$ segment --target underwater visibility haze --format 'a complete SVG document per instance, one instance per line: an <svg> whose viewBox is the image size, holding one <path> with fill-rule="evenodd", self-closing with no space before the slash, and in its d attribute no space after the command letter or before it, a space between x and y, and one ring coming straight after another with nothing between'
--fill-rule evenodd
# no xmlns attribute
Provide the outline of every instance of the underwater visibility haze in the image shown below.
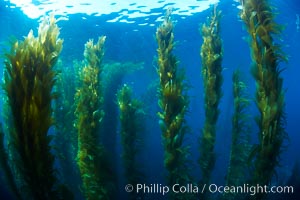
<svg viewBox="0 0 300 200"><path fill-rule="evenodd" d="M216 199L233 200L252 199L261 200L300 199L300 155L299 117L300 88L299 84L300 8L298 0L189 0L181 1L169 0L145 1L129 0L74 1L40 0L0 0L0 68L1 72L0 113L0 199L74 199L78 200L127 199Z"/></svg>

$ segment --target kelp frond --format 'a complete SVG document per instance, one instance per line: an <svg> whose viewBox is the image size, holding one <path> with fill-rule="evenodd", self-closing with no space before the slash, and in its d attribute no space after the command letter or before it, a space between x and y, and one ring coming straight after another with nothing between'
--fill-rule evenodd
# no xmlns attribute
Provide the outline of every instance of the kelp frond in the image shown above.
<svg viewBox="0 0 300 200"><path fill-rule="evenodd" d="M232 81L233 79L233 87L234 107L234 111L232 119L232 139L231 144L230 159L227 176L226 177L226 185L242 185L246 183L248 177L246 176L249 174L247 170L248 168L248 160L250 152L250 130L249 115L247 114L247 110L250 104L250 100L246 92L247 88L246 84L242 81L240 71L236 70L233 74ZM241 199L244 194L231 193L224 194L225 199Z"/></svg>
<svg viewBox="0 0 300 200"><path fill-rule="evenodd" d="M142 138L143 138L141 134L143 129L143 125L144 123L143 119L145 116L144 112L142 109L143 105L141 101L132 97L132 89L125 84L117 93L117 99L120 112L121 132L120 130L121 135L121 139L123 150L122 156L124 165L125 176L128 183L135 185L141 182L143 177L141 171L141 167L138 162L138 157L137 157L139 153L142 149ZM135 191L130 194L130 199L137 199L138 195Z"/></svg>
<svg viewBox="0 0 300 200"><path fill-rule="evenodd" d="M105 36L99 37L98 42L94 44L93 40L89 40L85 45L84 58L85 56L85 65L79 73L79 78L77 91L75 95L76 109L75 113L76 117L76 124L78 132L78 145L77 162L80 172L83 185L84 195L86 199L110 199L110 195L108 187L107 178L111 174L107 171L109 167L107 161L104 146L99 142L100 134L100 127L104 114L102 106L103 102L102 82L100 78L103 68L102 62L104 51Z"/></svg>
<svg viewBox="0 0 300 200"><path fill-rule="evenodd" d="M184 73L178 69L178 60L172 53L174 46L173 24L171 18L171 11L168 9L163 23L158 28L156 32L156 38L158 45L158 67L157 72L159 76L160 83L159 88L159 105L162 110L158 113L159 119L159 124L162 131L163 143L165 151L164 164L168 172L168 184L172 185L176 183L181 183L186 181L189 179L186 170L183 170L185 165L187 154L186 147L183 147L183 140L187 131L187 127L185 121L185 114L186 114L189 102L187 95L187 87L184 81Z"/></svg>
<svg viewBox="0 0 300 200"><path fill-rule="evenodd" d="M32 30L23 41L17 41L12 44L10 53L6 54L7 59L5 62L5 79L4 88L8 97L8 104L11 110L13 125L10 129L11 142L14 146L16 154L16 165L19 172L24 181L24 185L28 192L28 196L34 199L49 199L58 198L55 189L56 178L54 168L53 170L54 157L51 153L51 148L50 143L52 139L48 134L48 130L53 124L51 103L55 95L52 92L55 81L56 73L53 68L62 49L62 40L58 38L59 34L59 29L53 16L46 17L40 25L38 33L38 37L34 37Z"/></svg>
<svg viewBox="0 0 300 200"><path fill-rule="evenodd" d="M219 114L219 103L222 96L222 92L221 88L223 80L222 73L222 64L223 52L222 41L220 35L220 23L221 13L215 6L212 15L207 22L207 23L202 26L202 32L203 42L200 53L202 61L202 74L204 86L205 117L205 122L204 126L202 130L202 136L200 142L200 157L199 162L202 174L202 184L209 184L212 171L214 167L216 158L214 151L215 142L216 134L216 125Z"/></svg>
<svg viewBox="0 0 300 200"><path fill-rule="evenodd" d="M253 179L253 183L256 184L266 185L270 184L276 168L278 166L282 145L286 135L284 128L285 121L284 114L284 91L282 90L283 80L280 76L281 70L279 66L280 62L287 60L280 47L280 45L276 44L276 37L278 37L282 30L282 26L278 25L274 20L274 13L272 8L266 0L246 0L243 5L243 9L241 13L241 17L245 23L251 39L250 43L252 54L253 65L252 69L252 73L256 81L256 103L260 113L257 120L259 128L259 140L260 144L257 147L255 159L254 163L255 171ZM262 199L266 195L262 194L257 196L257 199Z"/></svg>

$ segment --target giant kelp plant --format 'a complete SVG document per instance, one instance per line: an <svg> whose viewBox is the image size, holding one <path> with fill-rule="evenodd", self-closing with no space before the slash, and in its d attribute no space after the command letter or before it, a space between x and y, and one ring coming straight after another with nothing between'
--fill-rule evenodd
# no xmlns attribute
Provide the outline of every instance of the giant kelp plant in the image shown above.
<svg viewBox="0 0 300 200"><path fill-rule="evenodd" d="M75 196L81 196L80 192L77 188L78 181L80 183L79 171L76 163L77 149L77 131L74 125L75 119L75 110L74 97L76 90L74 76L79 75L75 71L74 67L66 65L60 58L57 63L55 68L59 72L57 75L54 91L58 91L60 92L59 96L55 99L54 104L55 130L54 128L55 133L53 137L54 148L56 157L59 163L60 176L61 182L67 184L72 191Z"/></svg>
<svg viewBox="0 0 300 200"><path fill-rule="evenodd" d="M284 93L282 88L283 80L280 76L282 70L279 66L279 62L286 60L286 58L281 49L280 45L276 44L276 38L281 33L282 27L275 23L273 11L267 0L247 0L243 2L243 8L241 13L241 17L245 23L248 32L250 36L250 45L251 47L253 64L252 69L252 74L256 81L256 103L259 110L259 115L257 119L257 123L259 127L259 143L254 149L252 153L252 157L255 158L254 165L254 169L253 184L267 185L271 183L272 178L279 163L279 159L282 148L282 144L286 135L284 128L285 119L284 114ZM256 195L256 199L262 199L265 194L260 194Z"/></svg>
<svg viewBox="0 0 300 200"><path fill-rule="evenodd" d="M83 184L83 189L85 198L90 200L95 199L110 199L111 191L109 191L109 184L108 180L110 175L109 169L105 156L105 151L103 146L100 142L100 128L104 113L102 109L103 100L100 75L103 67L102 62L104 51L105 36L99 37L98 42L94 44L93 40L89 40L85 45L84 57L86 62L85 65L80 72L79 78L80 80L75 97L76 105L76 124L78 131L78 149L77 160Z"/></svg>
<svg viewBox="0 0 300 200"><path fill-rule="evenodd" d="M160 83L159 88L159 101L158 103L161 110L158 114L159 116L159 124L162 131L163 144L165 152L164 161L164 165L168 172L168 184L172 185L176 183L184 183L184 181L188 181L187 169L185 165L188 153L187 148L182 145L183 143L184 137L187 131L187 127L185 121L185 114L186 114L189 102L186 92L187 92L187 87L184 81L184 73L178 69L178 62L176 58L172 53L174 46L173 24L171 20L171 11L168 10L163 23L158 28L156 32L156 37L158 44L158 67L157 71L159 76Z"/></svg>
<svg viewBox="0 0 300 200"><path fill-rule="evenodd" d="M108 61L103 66L103 71L101 77L103 85L103 99L104 97L103 105L103 109L105 113L105 117L103 119L101 127L102 130L105 130L105 134L101 134L101 140L109 155L108 154L109 159L113 162L119 158L119 155L117 151L117 130L119 118L118 113L118 107L116 104L117 99L116 92L120 89L123 79L127 75L143 68L143 63L138 63L126 62L122 63L113 61ZM113 165L112 169L116 175L117 173L117 165Z"/></svg>
<svg viewBox="0 0 300 200"><path fill-rule="evenodd" d="M210 181L211 176L215 163L215 154L214 150L216 134L216 124L218 119L219 113L219 103L222 96L221 86L223 81L222 74L222 59L223 55L222 42L220 35L220 21L221 13L215 6L212 15L209 19L207 23L202 26L202 31L203 43L201 47L202 71L204 86L205 117L204 127L202 131L202 137L200 143L200 157L199 162L202 174L202 183L207 185Z"/></svg>
<svg viewBox="0 0 300 200"><path fill-rule="evenodd" d="M10 141L14 148L13 152L14 160L18 175L22 178L20 189L22 188L22 193L28 195L23 198L40 199L57 199L56 182L55 172L53 167L54 161L54 157L51 153L51 137L48 132L53 123L51 104L55 95L52 91L55 81L56 72L53 68L62 49L62 40L58 38L59 34L59 28L57 27L55 18L52 15L49 19L45 17L44 21L40 24L38 31L38 37L33 37L33 31L30 31L27 37L22 41L17 41L12 44L11 48L11 52L6 54L5 69L5 79L4 86L8 99L8 105L11 111L12 126L9 130L10 137Z"/></svg>
<svg viewBox="0 0 300 200"><path fill-rule="evenodd" d="M142 148L142 137L141 132L143 128L144 121L143 123L144 112L142 109L142 102L137 99L133 99L132 94L132 89L126 84L118 91L117 96L118 105L120 110L121 134L121 141L123 149L122 156L124 165L125 177L127 180L127 182L133 185L143 182L143 177L140 164L138 162L138 155ZM140 198L136 192L130 192L130 199L138 199Z"/></svg>
<svg viewBox="0 0 300 200"><path fill-rule="evenodd" d="M250 100L247 93L246 94L247 87L244 81L242 81L240 71L236 70L233 74L232 81L233 79L233 87L234 107L234 111L232 119L232 136L230 156L230 160L227 174L226 179L226 185L231 186L235 185L238 186L243 185L247 180L249 174L247 168L248 160L250 149L250 128L249 117L250 117L247 113L247 109L250 104ZM243 194L233 193L224 193L224 199L242 199Z"/></svg>

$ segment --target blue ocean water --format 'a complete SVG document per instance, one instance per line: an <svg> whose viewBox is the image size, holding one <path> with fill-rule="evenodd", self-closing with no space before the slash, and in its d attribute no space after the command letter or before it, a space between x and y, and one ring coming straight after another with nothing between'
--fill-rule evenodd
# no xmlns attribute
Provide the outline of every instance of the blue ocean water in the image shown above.
<svg viewBox="0 0 300 200"><path fill-rule="evenodd" d="M160 7L153 8L144 16L135 18L125 17L129 22L118 20L112 22L110 21L119 17L121 12L135 12L125 7L118 12L107 13L103 15L93 14L88 14L81 12L63 15L68 19L57 22L61 32L60 36L64 41L60 57L68 68L72 65L73 60L83 60L84 44L92 37L95 41L102 35L106 36L104 63L115 62L122 62L144 63L143 69L126 75L122 82L132 86L135 96L141 98L147 96L151 98L145 106L147 111L146 118L146 128L143 134L144 146L139 159L145 175L145 184L166 184L166 171L163 164L164 154L161 132L157 114L160 110L157 103L157 90L152 88L149 94L148 86L158 80L157 67L157 45L155 37L155 33L162 21L157 19L163 17L168 7L172 7L172 2ZM222 11L221 26L221 35L223 42L224 53L222 65L223 69L222 73L224 80L222 87L223 95L219 105L220 115L217 124L217 129L215 150L217 157L213 175L213 183L224 185L229 159L231 140L231 123L233 111L232 78L233 72L239 68L248 87L248 92L254 103L255 96L255 82L250 72L252 62L248 40L248 35L243 22L238 16L241 11L238 7L239 3L231 0L219 1L218 9ZM277 169L277 176L280 183L285 183L289 178L295 165L300 159L300 131L299 126L300 118L299 114L300 110L299 104L300 100L299 72L300 60L299 56L300 42L300 6L297 0L286 1L282 0L270 1L276 8L277 15L275 21L285 26L281 36L278 41L288 58L288 62L279 64L285 69L282 73L284 84L285 96L286 130L288 137L284 144L285 148L281 155L281 162ZM197 181L201 177L197 161L199 157L199 140L204 122L204 101L203 80L201 76L201 67L200 48L203 42L199 29L211 14L214 5L210 5L208 9L185 16L178 14L171 15L175 24L174 33L176 44L174 52L179 61L179 67L184 69L189 87L188 93L190 102L186 118L189 129L183 145L190 145L190 172ZM21 41L32 28L36 36L40 18L29 18L21 9L8 1L1 0L0 5L0 56L1 81L4 68L5 53L10 47L8 42L13 37ZM114 161L114 165L118 171L118 199L127 194L123 188L127 183L122 172L121 148L120 135L116 134L116 149L117 155ZM253 119L249 122L252 128L252 144L257 143L257 136L258 128L254 119L258 114L256 106L252 102L249 112ZM149 198L162 199L166 198L157 194ZM0 193L6 194L5 188L0 187ZM36 5L43 4L43 1L33 1ZM80 181L75 190L80 193ZM1 100L6 94L1 90ZM77 199L84 198L78 194ZM2 100L0 109L3 110ZM116 103L116 98L111 100Z"/></svg>

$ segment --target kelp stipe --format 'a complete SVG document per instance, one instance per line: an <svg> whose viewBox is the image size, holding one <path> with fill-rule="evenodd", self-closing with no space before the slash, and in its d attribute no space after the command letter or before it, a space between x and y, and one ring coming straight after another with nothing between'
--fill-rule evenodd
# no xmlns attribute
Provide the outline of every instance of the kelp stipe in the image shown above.
<svg viewBox="0 0 300 200"><path fill-rule="evenodd" d="M54 161L54 157L51 153L51 148L50 143L52 139L48 132L53 123L51 103L55 95L52 91L55 82L56 72L53 68L62 49L62 40L58 38L59 34L59 28L57 27L55 17L45 17L44 21L39 26L37 38L33 36L33 31L30 31L27 37L22 41L17 41L12 44L11 48L11 52L6 54L5 69L5 77L4 88L6 92L11 113L13 127L10 128L10 141L14 148L14 160L17 171L22 179L21 187L24 198L39 199L59 199L59 196L56 185L57 181L53 167Z"/></svg>
<svg viewBox="0 0 300 200"><path fill-rule="evenodd" d="M207 23L202 26L202 32L203 42L200 53L202 61L202 74L204 85L205 118L205 122L202 131L202 136L200 140L200 155L199 162L202 174L201 184L209 184L211 180L211 176L215 163L216 156L214 150L216 134L216 124L218 119L219 113L219 103L222 96L222 92L221 88L223 80L222 74L222 62L223 52L222 41L220 35L220 24L221 12L214 7L212 15L209 19ZM206 196L205 192L203 195Z"/></svg>
<svg viewBox="0 0 300 200"><path fill-rule="evenodd" d="M177 183L181 184L190 182L188 174L187 165L188 147L184 147L183 144L184 137L187 132L187 126L185 120L185 116L189 103L187 92L187 86L185 83L185 76L183 72L178 69L178 62L176 58L172 53L174 43L173 24L171 20L171 11L168 10L164 19L164 21L158 28L156 32L156 38L158 45L158 67L157 72L159 76L160 83L159 88L158 103L161 110L158 114L159 118L159 123L162 133L162 138L165 152L164 159L164 165L168 172L167 184L171 186ZM176 197L171 194L171 198L178 199L182 198L186 199L183 194L181 197L178 193Z"/></svg>
<svg viewBox="0 0 300 200"><path fill-rule="evenodd" d="M83 192L86 199L109 199L112 194L109 187L111 186L108 180L111 175L108 164L104 147L99 141L100 135L100 128L104 113L102 109L103 99L102 95L103 95L100 76L103 67L102 62L104 51L105 36L101 36L96 44L93 43L93 40L89 40L85 45L84 55L86 63L79 73L79 86L75 95L76 109L75 113L76 117L76 124L78 132L78 147L77 162L80 172L83 185Z"/></svg>
<svg viewBox="0 0 300 200"><path fill-rule="evenodd" d="M252 181L253 184L268 185L271 183L275 170L279 163L280 154L282 150L282 144L287 135L285 131L284 96L284 92L282 88L283 84L283 80L280 75L282 70L279 66L279 62L288 60L281 50L281 46L275 42L274 38L278 37L282 30L281 26L274 22L274 16L272 8L266 0L247 0L243 2L243 8L241 13L241 17L245 23L251 40L250 41L251 52L253 63L252 70L252 74L256 81L256 104L259 111L259 115L257 119L257 123L259 127L259 143L253 150L251 157L254 161L254 173ZM261 193L254 196L257 199L264 199L266 195L265 193Z"/></svg>
<svg viewBox="0 0 300 200"><path fill-rule="evenodd" d="M117 93L117 100L120 112L121 131L120 132L121 136L122 150L122 155L125 177L127 182L135 186L143 181L143 175L141 169L142 166L138 163L138 155L143 147L143 137L142 133L144 126L143 128L145 114L142 108L143 106L141 101L132 97L132 89L125 84ZM141 195L134 191L129 194L129 199L135 200L136 199L142 199Z"/></svg>
<svg viewBox="0 0 300 200"><path fill-rule="evenodd" d="M250 101L248 94L246 93L247 87L244 81L242 81L240 71L236 70L233 74L232 81L233 79L233 87L234 107L234 111L232 119L232 138L231 145L230 158L229 165L226 178L226 185L231 186L240 186L246 183L249 177L248 159L251 147L250 142L250 126L249 119L251 115L247 114ZM224 193L223 199L243 199L244 194L236 193L238 192L233 193Z"/></svg>

